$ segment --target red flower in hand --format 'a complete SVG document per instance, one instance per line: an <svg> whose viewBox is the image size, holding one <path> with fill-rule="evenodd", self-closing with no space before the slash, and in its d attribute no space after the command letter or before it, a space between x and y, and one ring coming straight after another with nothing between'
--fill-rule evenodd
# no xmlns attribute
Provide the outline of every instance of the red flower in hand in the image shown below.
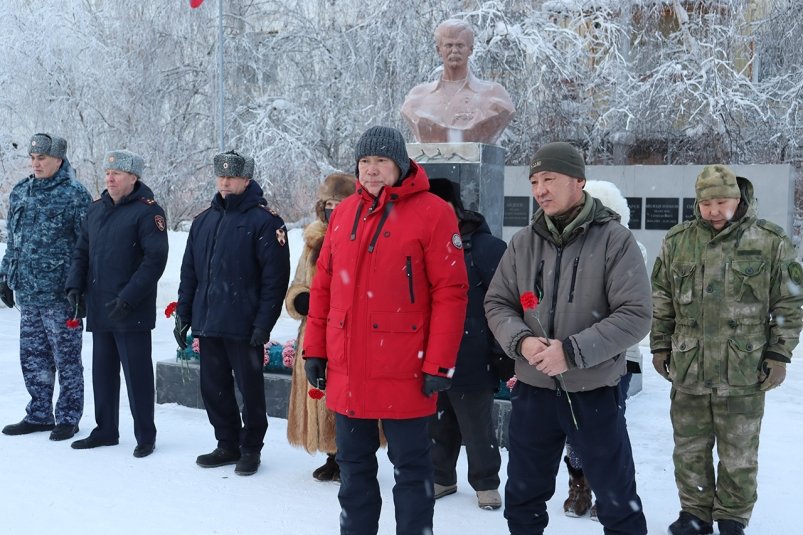
<svg viewBox="0 0 803 535"><path fill-rule="evenodd" d="M311 388L308 392L309 397L315 400L319 400L323 398L324 396L324 391L321 390L316 388Z"/></svg>
<svg viewBox="0 0 803 535"><path fill-rule="evenodd" d="M169 303L165 309L164 313L166 318L170 318L171 317L175 314L177 307L177 302L173 302Z"/></svg>
<svg viewBox="0 0 803 535"><path fill-rule="evenodd" d="M522 306L524 310L535 310L539 303L539 299L532 290L524 293L520 297L520 301Z"/></svg>
<svg viewBox="0 0 803 535"><path fill-rule="evenodd" d="M81 324L80 320L76 318L71 318L66 320L66 326L71 329L80 328Z"/></svg>

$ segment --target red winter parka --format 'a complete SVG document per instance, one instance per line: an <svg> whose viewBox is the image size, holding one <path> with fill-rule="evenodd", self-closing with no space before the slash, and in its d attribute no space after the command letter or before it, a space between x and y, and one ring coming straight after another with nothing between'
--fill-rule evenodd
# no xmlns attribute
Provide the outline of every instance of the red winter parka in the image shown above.
<svg viewBox="0 0 803 535"><path fill-rule="evenodd" d="M436 397L427 398L422 393L423 373L446 376L452 373L461 339L466 308L467 277L456 217L452 208L438 197L428 192L429 182L424 170L412 162L408 176L394 187L384 187L376 198L365 190L358 181L356 194L345 199L333 213L317 264L317 271L312 283L304 355L327 359L327 406L333 411L355 418L407 419L426 416L435 413Z"/></svg>

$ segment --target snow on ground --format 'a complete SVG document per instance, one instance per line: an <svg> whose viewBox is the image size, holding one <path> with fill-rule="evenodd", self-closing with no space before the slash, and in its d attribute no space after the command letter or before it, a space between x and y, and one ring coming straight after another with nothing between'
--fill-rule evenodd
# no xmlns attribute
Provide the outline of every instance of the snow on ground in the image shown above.
<svg viewBox="0 0 803 535"><path fill-rule="evenodd" d="M292 533L296 535L325 535L338 533L337 484L314 482L310 473L324 460L286 444L286 421L271 417L260 471L252 477L235 476L232 466L206 470L195 465L195 457L216 447L213 432L204 411L172 405L156 405L157 443L155 454L141 460L131 456L135 443L127 398L122 392L120 412L120 445L80 451L70 449L69 442L50 442L46 433L15 437L0 435L0 534L150 534L155 535ZM748 533L756 535L799 533L797 511L793 505L800 500L796 484L803 479L800 446L803 442L803 364L792 363L785 385L769 394L760 448L759 499ZM636 465L638 486L651 533L665 533L666 526L675 519L679 508L672 467L672 439L668 411L669 384L650 369L648 347L642 347L647 367L643 391L629 401L627 416ZM481 511L466 478L465 455L459 465L458 493L435 502L435 534L507 534L502 511ZM24 387L18 359L18 311L0 308L0 426L21 420L28 397ZM171 323L160 312L175 297L185 233L171 233L171 260L160 284L159 313L153 338L154 360L172 360L175 348ZM562 503L568 491L566 470L562 465L556 481L556 494L549 504L550 522L548 534L601 534L603 527L587 518L573 519L563 516ZM380 451L380 482L383 501L380 535L395 534L392 500L393 471L384 451ZM91 335L85 335L83 351L86 387L85 411L78 438L84 438L94 426L91 380ZM272 335L279 342L295 337L296 322L284 315ZM300 248L300 230L289 233L294 267ZM507 454L503 450L502 486L505 480Z"/></svg>

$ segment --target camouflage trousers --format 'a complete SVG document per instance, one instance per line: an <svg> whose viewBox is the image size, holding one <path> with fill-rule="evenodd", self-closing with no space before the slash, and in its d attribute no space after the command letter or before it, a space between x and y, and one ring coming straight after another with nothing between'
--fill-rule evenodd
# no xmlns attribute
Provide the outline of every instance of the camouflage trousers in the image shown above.
<svg viewBox="0 0 803 535"><path fill-rule="evenodd" d="M671 392L671 406L670 411L675 443L673 455L676 482L682 510L690 513L707 522L724 519L732 519L747 525L757 498L757 481L759 437L764 409L764 392L743 396L693 395L680 392L673 388ZM718 461L716 476L713 461L713 448L716 442Z"/></svg>
<svg viewBox="0 0 803 535"><path fill-rule="evenodd" d="M83 322L79 328L68 328L65 322L72 317L72 311L66 302L62 305L44 307L21 306L20 337L20 359L24 381L31 398L26 408L27 413L25 420L29 422L49 424L54 423L53 401L56 373L58 373L59 393L55 409L55 423L76 425L80 420L83 412L84 392L83 366L81 357Z"/></svg>

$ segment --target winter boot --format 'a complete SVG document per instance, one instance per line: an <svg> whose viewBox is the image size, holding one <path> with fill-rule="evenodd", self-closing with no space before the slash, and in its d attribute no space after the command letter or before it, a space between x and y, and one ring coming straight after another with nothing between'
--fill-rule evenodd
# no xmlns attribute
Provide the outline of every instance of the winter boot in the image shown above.
<svg viewBox="0 0 803 535"><path fill-rule="evenodd" d="M457 486L456 484L448 485L443 485L436 483L434 485L434 499L438 499L443 497L449 495L456 493Z"/></svg>
<svg viewBox="0 0 803 535"><path fill-rule="evenodd" d="M738 521L727 519L718 520L718 526L720 535L744 535L744 525Z"/></svg>
<svg viewBox="0 0 803 535"><path fill-rule="evenodd" d="M668 531L668 535L706 535L714 533L712 523L706 522L695 516L685 511L681 511L678 519L669 526Z"/></svg>
<svg viewBox="0 0 803 535"><path fill-rule="evenodd" d="M336 474L339 480L339 467L335 459L335 454L328 454L325 464L314 470L312 474L313 478L319 481L333 481Z"/></svg>
<svg viewBox="0 0 803 535"><path fill-rule="evenodd" d="M22 435L36 432L49 431L55 428L55 424L45 424L33 423L23 420L15 424L9 424L2 429L2 433L8 435Z"/></svg>
<svg viewBox="0 0 803 535"><path fill-rule="evenodd" d="M237 463L240 459L240 451L236 450L232 451L217 447L210 453L201 455L197 457L196 464L204 468L214 468Z"/></svg>
<svg viewBox="0 0 803 535"><path fill-rule="evenodd" d="M235 467L235 473L242 476L247 476L255 474L257 471L261 462L261 454L259 451L255 452L247 452L243 451Z"/></svg>
<svg viewBox="0 0 803 535"><path fill-rule="evenodd" d="M569 484L569 495L564 504L564 511L567 517L581 517L585 515L591 507L592 501L591 489L587 481L584 476L582 469L577 469L571 466L568 456L564 456L564 461L566 464L570 475Z"/></svg>

